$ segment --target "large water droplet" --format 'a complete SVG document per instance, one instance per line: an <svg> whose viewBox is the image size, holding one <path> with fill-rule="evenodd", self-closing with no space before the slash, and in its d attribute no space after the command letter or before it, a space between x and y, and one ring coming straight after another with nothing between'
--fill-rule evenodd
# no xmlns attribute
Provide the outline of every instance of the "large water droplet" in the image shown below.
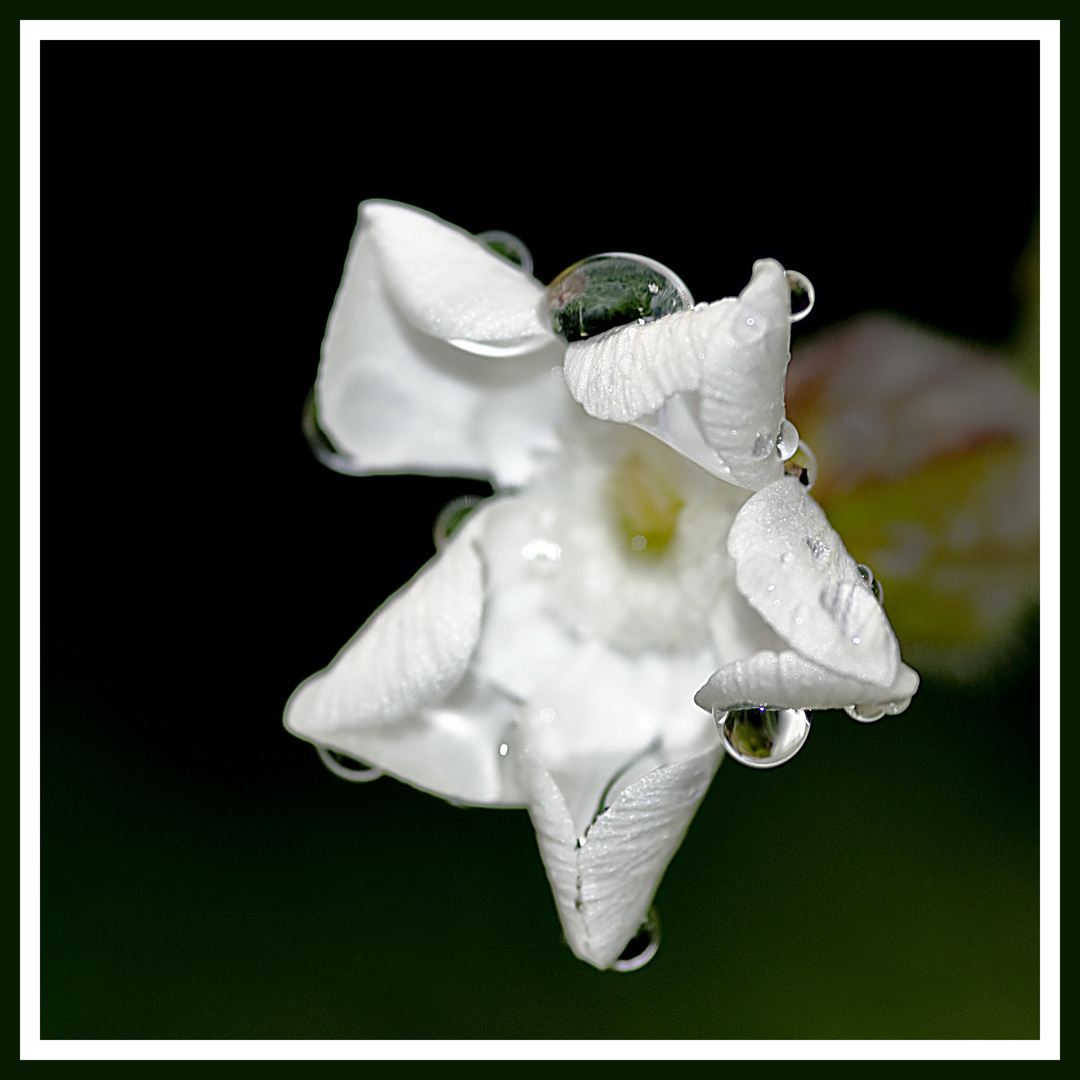
<svg viewBox="0 0 1080 1080"><path fill-rule="evenodd" d="M727 753L742 764L757 768L771 768L789 761L803 746L810 732L811 721L809 712L801 709L771 708L767 705L746 706L728 711L718 709L713 712L720 738Z"/></svg>
<svg viewBox="0 0 1080 1080"><path fill-rule="evenodd" d="M436 518L433 530L433 537L436 549L442 551L451 535L482 500L481 496L465 495L453 499L442 508Z"/></svg>
<svg viewBox="0 0 1080 1080"><path fill-rule="evenodd" d="M367 782L377 779L383 775L383 771L342 753L320 746L315 746L318 754L324 765L333 773L343 779L353 782Z"/></svg>
<svg viewBox="0 0 1080 1080"><path fill-rule="evenodd" d="M641 924L634 936L627 944L620 956L611 967L611 970L622 972L634 971L644 966L655 956L660 944L660 924L656 908L652 907L647 914L645 922Z"/></svg>
<svg viewBox="0 0 1080 1080"><path fill-rule="evenodd" d="M655 319L694 306L693 298L686 286L674 272L656 261L638 255L616 252L591 256L563 271L548 285L547 304L555 332L569 342L578 341L635 321Z"/></svg>
<svg viewBox="0 0 1080 1080"><path fill-rule="evenodd" d="M784 471L786 475L793 476L809 491L816 481L818 469L816 457L804 441L799 440L797 449L784 463Z"/></svg>
<svg viewBox="0 0 1080 1080"><path fill-rule="evenodd" d="M776 439L776 448L781 461L787 461L798 451L800 444L798 431L790 421L785 418L781 421L779 433Z"/></svg>
<svg viewBox="0 0 1080 1080"><path fill-rule="evenodd" d="M531 276L533 268L533 261L530 251L522 241L511 233L499 230L490 230L476 235L476 239L508 261L521 268L524 273Z"/></svg>

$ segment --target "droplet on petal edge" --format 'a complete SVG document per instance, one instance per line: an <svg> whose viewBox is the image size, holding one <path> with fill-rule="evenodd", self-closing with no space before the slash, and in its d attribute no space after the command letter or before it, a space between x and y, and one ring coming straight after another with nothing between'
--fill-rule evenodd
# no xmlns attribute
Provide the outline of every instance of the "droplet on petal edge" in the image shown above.
<svg viewBox="0 0 1080 1080"><path fill-rule="evenodd" d="M798 431L790 421L785 418L781 421L779 433L776 440L776 448L781 461L787 461L797 453L800 443Z"/></svg>
<svg viewBox="0 0 1080 1080"><path fill-rule="evenodd" d="M525 244L517 237L510 233L500 230L490 230L476 235L476 239L500 256L521 269L524 274L531 277L533 269L533 262L531 253Z"/></svg>
<svg viewBox="0 0 1080 1080"><path fill-rule="evenodd" d="M588 257L563 271L547 287L547 305L555 333L568 342L578 341L639 320L650 321L694 306L693 297L681 279L670 269L651 259L630 253L613 252Z"/></svg>
<svg viewBox="0 0 1080 1080"><path fill-rule="evenodd" d="M846 707L844 711L853 719L861 723L871 723L879 720L886 715L888 709L883 705L851 705Z"/></svg>
<svg viewBox="0 0 1080 1080"><path fill-rule="evenodd" d="M646 917L646 921L639 927L633 938L629 941L617 960L611 966L611 971L626 972L637 970L649 962L657 953L660 943L661 935L659 918L655 907L651 907Z"/></svg>
<svg viewBox="0 0 1080 1080"><path fill-rule="evenodd" d="M799 480L800 484L809 491L816 481L818 469L816 458L809 446L800 439L796 450L784 463L784 469L785 475L792 476Z"/></svg>
<svg viewBox="0 0 1080 1080"><path fill-rule="evenodd" d="M880 604L884 605L884 592L883 585L874 576L870 567L864 564L858 564L858 570L860 574L870 587L874 595Z"/></svg>
<svg viewBox="0 0 1080 1080"><path fill-rule="evenodd" d="M315 392L313 387L305 398L301 419L301 427L306 440L315 457L323 464L337 472L352 475L364 475L364 470L340 453L319 423Z"/></svg>
<svg viewBox="0 0 1080 1080"><path fill-rule="evenodd" d="M793 311L790 316L790 322L798 322L810 314L815 302L815 291L812 284L806 276L797 271L787 270L786 275L792 295L792 305L793 309L797 298L805 297L805 306Z"/></svg>
<svg viewBox="0 0 1080 1080"><path fill-rule="evenodd" d="M343 754L320 746L316 746L317 753L325 766L337 776L351 782L368 782L379 778L384 775L383 771Z"/></svg>
<svg viewBox="0 0 1080 1080"><path fill-rule="evenodd" d="M726 752L739 763L755 768L772 768L788 762L804 745L810 733L811 719L808 711L799 709L771 708L766 705L742 707L730 710L714 709L714 718L719 736Z"/></svg>
<svg viewBox="0 0 1080 1080"><path fill-rule="evenodd" d="M483 499L479 496L465 495L453 499L442 508L436 518L433 530L433 539L437 551L442 550L451 535Z"/></svg>

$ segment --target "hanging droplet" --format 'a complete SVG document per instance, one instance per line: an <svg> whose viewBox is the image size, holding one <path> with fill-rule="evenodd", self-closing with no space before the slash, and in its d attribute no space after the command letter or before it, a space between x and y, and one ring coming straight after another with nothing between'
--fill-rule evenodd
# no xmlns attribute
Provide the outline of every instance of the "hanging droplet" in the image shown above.
<svg viewBox="0 0 1080 1080"><path fill-rule="evenodd" d="M776 439L776 448L781 461L787 461L797 453L800 443L798 431L790 421L785 418L781 421L779 434Z"/></svg>
<svg viewBox="0 0 1080 1080"><path fill-rule="evenodd" d="M433 537L435 545L437 551L442 550L452 533L461 525L464 520L482 500L481 496L465 495L456 498L447 503L437 515L433 530Z"/></svg>
<svg viewBox="0 0 1080 1080"><path fill-rule="evenodd" d="M531 276L533 268L533 261L530 251L522 241L511 233L499 230L490 230L476 235L476 239L505 259L520 268L527 275Z"/></svg>
<svg viewBox="0 0 1080 1080"><path fill-rule="evenodd" d="M862 723L870 723L875 722L885 716L887 711L885 705L851 705L846 707L844 711L852 718Z"/></svg>
<svg viewBox="0 0 1080 1080"><path fill-rule="evenodd" d="M315 456L321 463L338 472L353 475L359 475L364 471L340 453L319 422L315 389L311 388L305 400L301 418L301 427L306 440Z"/></svg>
<svg viewBox="0 0 1080 1080"><path fill-rule="evenodd" d="M638 320L652 320L694 306L693 298L686 286L671 270L654 260L627 253L606 253L587 258L563 271L548 285L547 302L554 331L568 342L578 341Z"/></svg>
<svg viewBox="0 0 1080 1080"><path fill-rule="evenodd" d="M791 301L792 313L790 317L791 322L796 322L806 317L813 308L815 300L815 292L812 284L806 276L797 271L788 270L786 275L791 293Z"/></svg>
<svg viewBox="0 0 1080 1080"><path fill-rule="evenodd" d="M622 972L634 971L644 966L655 956L660 944L660 923L655 907L651 907L646 917L646 921L639 927L633 938L629 941L617 960L611 965L611 970Z"/></svg>
<svg viewBox="0 0 1080 1080"><path fill-rule="evenodd" d="M320 746L315 746L318 754L324 765L333 773L343 779L353 782L367 782L377 779L383 775L383 771L342 753Z"/></svg>
<svg viewBox="0 0 1080 1080"><path fill-rule="evenodd" d="M793 476L808 490L812 489L817 477L817 466L816 457L804 441L799 440L797 449L784 463L784 471L786 475Z"/></svg>
<svg viewBox="0 0 1080 1080"><path fill-rule="evenodd" d="M720 738L727 753L742 764L757 768L771 768L789 761L803 746L810 732L811 720L809 712L800 709L772 708L766 705L746 706L728 711L720 709L714 710L714 718Z"/></svg>
<svg viewBox="0 0 1080 1080"><path fill-rule="evenodd" d="M862 564L858 564L858 570L860 574L870 587L872 592L882 606L884 602L884 590L882 584L874 576L869 566Z"/></svg>

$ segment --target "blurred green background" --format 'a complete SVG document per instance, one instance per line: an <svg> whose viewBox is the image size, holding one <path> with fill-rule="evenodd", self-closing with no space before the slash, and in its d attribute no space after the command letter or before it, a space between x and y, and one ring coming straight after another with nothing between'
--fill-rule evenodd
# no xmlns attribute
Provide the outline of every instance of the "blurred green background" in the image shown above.
<svg viewBox="0 0 1080 1080"><path fill-rule="evenodd" d="M761 774L725 762L658 893L664 942L655 960L635 974L598 973L566 949L526 812L457 809L387 778L365 786L341 783L280 726L281 709L296 683L327 663L373 609L431 556L431 523L445 501L484 485L446 479L337 477L312 460L298 422L361 199L384 196L424 207L472 231L507 228L530 244L542 280L600 250L637 250L673 267L701 300L736 293L755 258L769 254L809 275L819 292L813 330L866 310L884 309L983 344L1003 347L1017 331L1021 309L1013 273L1038 215L1038 50L1032 43L572 43L568 42L343 44L47 43L42 48L42 515L41 1036L46 1039L429 1039L433 1038L1030 1039L1039 1037L1039 706L1037 614L1020 623L1014 645L974 684L928 679L907 714L864 727L837 713L818 713L807 748L787 767ZM420 79L439 90L422 114L407 91Z"/></svg>

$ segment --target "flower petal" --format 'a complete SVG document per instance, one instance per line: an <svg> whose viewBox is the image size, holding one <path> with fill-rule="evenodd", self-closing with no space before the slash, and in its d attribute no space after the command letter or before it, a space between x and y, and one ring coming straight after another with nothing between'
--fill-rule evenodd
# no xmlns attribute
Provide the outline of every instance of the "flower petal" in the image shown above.
<svg viewBox="0 0 1080 1080"><path fill-rule="evenodd" d="M884 611L822 511L794 477L786 477L755 493L740 510L729 534L728 550L735 563L737 588L751 605L800 655L827 669L885 688L893 686L900 664L899 646Z"/></svg>
<svg viewBox="0 0 1080 1080"><path fill-rule="evenodd" d="M482 506L468 519L446 549L379 609L327 668L302 683L287 702L284 725L298 737L368 762L414 785L459 802L521 805L523 799L514 782L503 745L517 716L517 705L506 695L466 674L480 635L484 595L482 562L474 542L485 510Z"/></svg>
<svg viewBox="0 0 1080 1080"><path fill-rule="evenodd" d="M773 259L755 261L752 279L742 292L736 304L722 309L723 321L711 329L701 388L700 420L706 442L732 471L725 478L756 491L782 475L782 465L776 448L784 414L784 385L790 354L790 287L783 267Z"/></svg>
<svg viewBox="0 0 1080 1080"><path fill-rule="evenodd" d="M522 770L537 838L566 937L574 954L599 968L610 968L644 921L667 864L677 850L723 756L719 743L676 762L651 771L627 787L579 840L562 793L536 753L527 753L522 760Z"/></svg>
<svg viewBox="0 0 1080 1080"><path fill-rule="evenodd" d="M564 362L566 381L572 395L590 415L600 419L629 423L655 411L675 392L696 390L700 383L703 357L702 334L706 332L713 305L704 313L694 310L680 311L646 324L631 323L591 338L571 343L567 348ZM734 304L733 299L718 303Z"/></svg>
<svg viewBox="0 0 1080 1080"><path fill-rule="evenodd" d="M762 651L726 665L713 674L695 696L696 704L709 711L729 710L742 705L765 704L778 708L823 709L845 708L852 705L893 705L891 712L902 712L918 688L920 678L911 668L901 663L894 683L888 688L839 674L789 650L780 652Z"/></svg>
<svg viewBox="0 0 1080 1080"><path fill-rule="evenodd" d="M556 340L543 308L546 296L543 286L469 234L427 213L395 203L376 200L361 205L359 229L369 231L380 261L388 294L409 322L424 333L486 356L509 356L535 351Z"/></svg>
<svg viewBox="0 0 1080 1080"><path fill-rule="evenodd" d="M437 239L446 230L474 256L473 249L498 266L497 278L509 274L529 283L523 274L449 227L418 212L393 204L364 204L327 329L316 388L318 421L341 457L340 470L358 474L401 472L492 478L500 487L523 484L532 471L534 452L554 450L558 444L554 431L570 404L564 386L550 374L562 360L562 344L550 334L540 342L540 350L512 360L496 361L464 351L418 329L391 299L382 253L369 222L372 216L381 223L381 244L392 246L392 223L418 218ZM501 293L487 296L496 302Z"/></svg>

